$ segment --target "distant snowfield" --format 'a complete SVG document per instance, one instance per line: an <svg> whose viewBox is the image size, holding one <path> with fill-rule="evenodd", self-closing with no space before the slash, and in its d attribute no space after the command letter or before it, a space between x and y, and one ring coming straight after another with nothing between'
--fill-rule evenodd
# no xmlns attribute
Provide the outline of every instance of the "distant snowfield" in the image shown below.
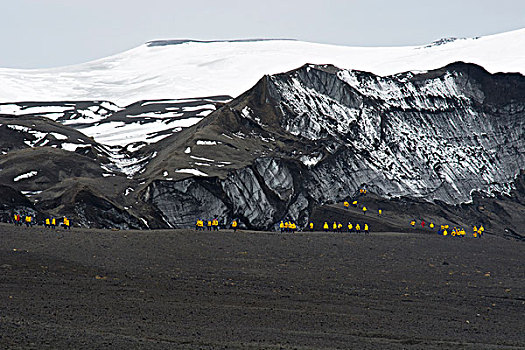
<svg viewBox="0 0 525 350"><path fill-rule="evenodd" d="M265 74L274 74L295 69L307 63L318 64L332 64L340 68L369 71L379 75L389 75L406 71L435 69L456 61L461 61L479 64L490 72L519 72L525 75L525 29L473 39L463 39L425 46L372 48L366 47L348 47L282 40L229 42L186 42L168 45L144 45L117 55L78 65L48 69L23 70L19 69L0 69L0 102L31 101L98 100L109 100L123 107L138 100L173 99L220 95L237 96L251 87Z"/></svg>

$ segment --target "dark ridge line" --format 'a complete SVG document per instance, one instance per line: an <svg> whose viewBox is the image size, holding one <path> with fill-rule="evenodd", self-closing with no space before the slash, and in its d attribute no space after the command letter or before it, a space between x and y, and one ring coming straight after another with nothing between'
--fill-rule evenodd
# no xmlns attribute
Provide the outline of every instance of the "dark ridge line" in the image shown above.
<svg viewBox="0 0 525 350"><path fill-rule="evenodd" d="M186 43L225 43L223 42L232 43L258 42L269 41L278 41L282 40L289 41L296 41L296 39L263 39L257 38L255 39L245 39L223 40L201 40L185 39L163 40L155 40L147 42L146 45L149 47L153 47L174 45L178 45Z"/></svg>

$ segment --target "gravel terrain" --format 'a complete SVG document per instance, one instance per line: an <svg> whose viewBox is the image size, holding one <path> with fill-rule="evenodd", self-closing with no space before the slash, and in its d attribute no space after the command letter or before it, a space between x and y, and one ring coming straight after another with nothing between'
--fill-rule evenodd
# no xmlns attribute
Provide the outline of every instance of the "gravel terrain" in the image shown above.
<svg viewBox="0 0 525 350"><path fill-rule="evenodd" d="M196 232L191 230L123 231L79 229L54 231L40 227L20 228L0 223L0 348L13 349L302 349L525 349L525 266L523 262L525 247L521 242L488 236L481 239L442 237L428 233L373 233L368 236L351 234L315 233L282 234L266 232Z"/></svg>

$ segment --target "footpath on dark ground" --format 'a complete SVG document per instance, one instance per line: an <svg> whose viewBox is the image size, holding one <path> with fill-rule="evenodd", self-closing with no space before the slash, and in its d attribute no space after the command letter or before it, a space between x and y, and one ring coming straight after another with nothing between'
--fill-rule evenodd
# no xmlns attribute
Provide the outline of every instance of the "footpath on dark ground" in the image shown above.
<svg viewBox="0 0 525 350"><path fill-rule="evenodd" d="M524 244L487 235L483 239L446 237L423 233L372 233L368 236L352 234L316 233L285 234L265 232L196 232L191 230L141 231L121 231L74 229L69 232L38 227L26 228L0 224L0 348L15 349L322 349L458 349L504 349L525 348L525 285Z"/></svg>

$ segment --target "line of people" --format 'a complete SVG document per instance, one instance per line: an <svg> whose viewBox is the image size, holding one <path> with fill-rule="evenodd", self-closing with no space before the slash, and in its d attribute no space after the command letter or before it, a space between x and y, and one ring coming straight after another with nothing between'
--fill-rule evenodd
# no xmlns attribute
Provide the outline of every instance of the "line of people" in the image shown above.
<svg viewBox="0 0 525 350"><path fill-rule="evenodd" d="M297 231L297 224L293 221L281 221L279 225L280 231L282 233L288 232L289 233L293 233ZM313 225L313 223L311 223L309 224Z"/></svg>
<svg viewBox="0 0 525 350"><path fill-rule="evenodd" d="M210 220L198 219L197 219L195 223L195 230L200 231L208 230L209 231L218 231L219 229L219 220L216 218Z"/></svg>
<svg viewBox="0 0 525 350"><path fill-rule="evenodd" d="M334 232L341 233L345 232L352 233L352 232L359 233L364 232L362 233L369 234L370 230L368 223L357 223L353 224L350 222L348 222L345 228L342 223L334 221L330 226L326 220L323 225L323 232ZM331 230L329 229L331 225Z"/></svg>
<svg viewBox="0 0 525 350"><path fill-rule="evenodd" d="M66 217L61 218L63 219L58 219L54 217L46 217L41 224L46 228L54 229L58 226L60 226L67 230L71 229L71 225L70 220ZM26 227L31 227L39 224L36 219L36 218L29 214L24 214L14 213L12 217L13 219L13 224L16 226L21 226L26 225Z"/></svg>
<svg viewBox="0 0 525 350"><path fill-rule="evenodd" d="M436 230L438 234L443 236L462 237L466 236L468 234L464 228L455 226L452 228L447 224L443 225L440 225L440 228ZM478 238L482 237L485 229L482 224L478 227L473 225L473 237ZM415 230L417 221L416 220L411 220L410 224ZM428 223L428 227L432 230L436 227L433 222ZM420 223L422 229L426 228L426 223L422 220Z"/></svg>

